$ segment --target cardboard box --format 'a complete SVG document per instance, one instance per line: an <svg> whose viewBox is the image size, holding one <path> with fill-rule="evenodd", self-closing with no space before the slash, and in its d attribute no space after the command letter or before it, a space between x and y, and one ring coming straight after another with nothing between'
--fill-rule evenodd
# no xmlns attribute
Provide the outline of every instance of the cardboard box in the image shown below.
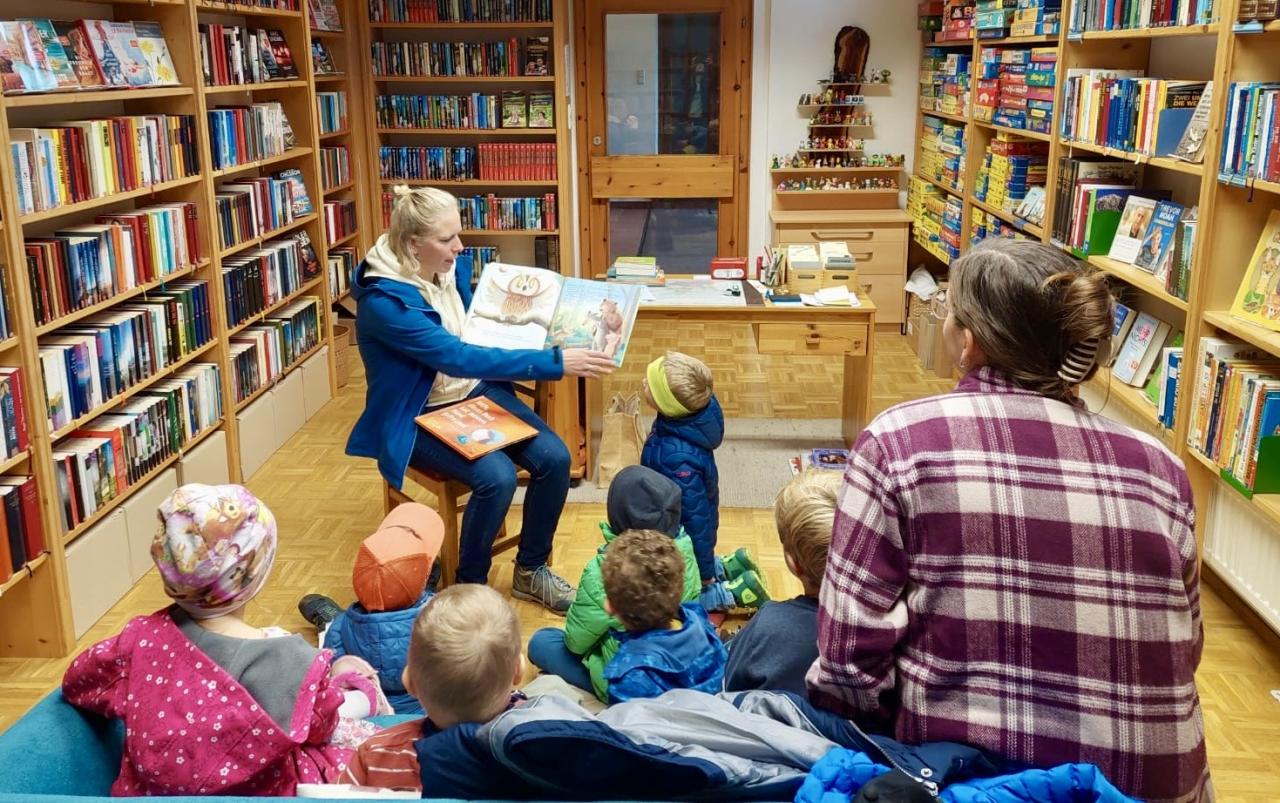
<svg viewBox="0 0 1280 803"><path fill-rule="evenodd" d="M272 452L279 448L300 429L305 422L305 400L302 374L301 370L294 370L286 376L267 394L275 397L274 413L276 442Z"/></svg>
<svg viewBox="0 0 1280 803"><path fill-rule="evenodd" d="M218 431L209 437L195 448L183 455L177 465L179 484L200 483L213 485L230 483L230 476L227 453L226 435L224 431Z"/></svg>
<svg viewBox="0 0 1280 803"><path fill-rule="evenodd" d="M125 518L128 546L127 553L129 581L134 584L154 566L151 554L151 545L157 530L157 511L160 505L180 484L177 470L170 467L145 486L134 493L120 508ZM224 451L222 459L225 467L226 460Z"/></svg>
<svg viewBox="0 0 1280 803"><path fill-rule="evenodd" d="M78 639L132 588L133 583L129 568L128 534L124 511L117 509L92 528L80 535L67 549L66 558L73 624L75 635Z"/></svg>
<svg viewBox="0 0 1280 803"><path fill-rule="evenodd" d="M332 397L331 392L328 358L329 350L327 346L319 351L304 363L301 369L303 381L304 409L306 420L310 420Z"/></svg>
<svg viewBox="0 0 1280 803"><path fill-rule="evenodd" d="M267 392L237 415L242 480L248 481L275 451L278 442L276 433L275 404L276 398L273 393Z"/></svg>

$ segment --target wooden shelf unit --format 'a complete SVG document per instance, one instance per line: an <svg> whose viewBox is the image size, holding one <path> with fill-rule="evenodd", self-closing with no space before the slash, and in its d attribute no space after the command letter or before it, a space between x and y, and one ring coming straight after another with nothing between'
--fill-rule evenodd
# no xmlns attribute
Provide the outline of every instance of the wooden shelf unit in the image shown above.
<svg viewBox="0 0 1280 803"><path fill-rule="evenodd" d="M1144 165L1143 185L1174 190L1175 201L1199 207L1199 222L1187 301L1167 294L1161 281L1137 268L1097 255L1088 261L1129 289L1129 297L1138 308L1151 312L1185 333L1184 358L1174 428L1162 431L1156 422L1156 413L1139 388L1129 387L1102 370L1094 381L1101 395L1109 392L1109 404L1119 404L1162 437L1166 445L1186 463L1198 507L1198 537L1203 544L1205 523L1213 519L1209 509L1215 494L1228 484L1214 463L1186 444L1195 402L1190 401L1199 378L1198 350L1201 337L1220 336L1240 339L1280 359L1280 333L1233 318L1228 312L1270 212L1280 208L1280 184L1250 181L1243 185L1218 180L1217 167L1221 152L1229 83L1241 81L1279 81L1280 67L1274 55L1280 42L1280 23L1269 23L1261 33L1236 33L1232 27L1240 0L1225 0L1218 9L1219 20L1206 25L1068 34L1065 30L1050 43L1059 45L1054 130L1051 137L1045 221L1053 221L1059 157L1091 154ZM1067 70L1086 67L1147 70L1146 75L1163 78L1212 81L1214 92L1203 165L1119 151L1092 144L1062 140L1059 134ZM973 198L973 187L985 143L970 134L966 141L964 208L961 253L970 249L971 209L986 207ZM1167 50L1152 57L1156 48L1176 48L1189 37L1212 40L1212 61L1189 74L1171 72L1159 65L1180 64ZM1280 496L1256 494L1247 502L1280 531ZM1051 245L1052 227L1048 224L1039 231L1024 225L1023 232ZM969 42L975 66L981 47L1001 42ZM981 122L968 130L998 130L1024 134ZM927 43L923 46L962 47L956 43ZM1070 16L1069 1L1063 8L1064 23ZM956 122L975 122L969 112Z"/></svg>
<svg viewBox="0 0 1280 803"><path fill-rule="evenodd" d="M0 97L0 151L9 153L11 127L39 127L70 119L157 113L190 115L194 118L199 171L192 176L25 215L20 213L12 158L0 159L0 246L9 292L9 315L15 335L0 343L0 365L22 367L30 448L0 464L0 473L31 473L36 481L47 550L0 587L0 657L64 657L75 647L66 547L197 444L220 432L226 435L228 472L233 481L242 481L234 400L227 354L229 338L221 262L232 250L220 251L214 195L216 185L229 178L266 174L287 166L299 168L313 204L320 209L319 144L310 38L304 10L288 11L197 0L52 0L37 10L21 0L0 0L2 18L109 19L159 22L180 83L176 86L94 90ZM48 423L38 339L57 334L96 313L114 310L177 280L198 280L208 284L212 339L162 371L130 387L91 412L53 433ZM51 451L72 429L196 362L217 363L221 374L223 419L190 439L181 449L69 532L64 527ZM99 214L170 202L194 203L201 260L159 280L146 283L41 326L36 323L30 278L25 268L24 238L45 235L62 227L91 222ZM281 30L290 47L298 78L242 86L204 87L197 25L206 20ZM284 155L218 171L212 169L207 112L214 104L275 100L283 104L298 145ZM323 268L327 258L321 216L311 214L288 229L306 231ZM333 342L328 287L322 276L310 280L315 294L325 297L322 341L312 353ZM352 149L353 178L363 176L366 148L359 139ZM349 36L324 40L335 51L357 40ZM347 67L349 74L361 74L364 62L358 58ZM348 191L361 191L369 182L355 180ZM330 382L334 382L333 349L329 349ZM356 205L362 213L368 206L363 196ZM350 108L361 109L359 96ZM358 0L342 0L355 8Z"/></svg>

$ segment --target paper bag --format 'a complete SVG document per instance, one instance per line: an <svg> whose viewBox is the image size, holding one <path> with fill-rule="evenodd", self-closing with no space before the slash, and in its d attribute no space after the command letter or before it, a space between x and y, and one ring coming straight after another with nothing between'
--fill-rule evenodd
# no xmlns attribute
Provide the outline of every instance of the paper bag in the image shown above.
<svg viewBox="0 0 1280 803"><path fill-rule="evenodd" d="M641 451L645 439L640 420L640 399L637 393L615 393L604 416L599 458L598 488L606 488L617 473L627 466L639 464Z"/></svg>

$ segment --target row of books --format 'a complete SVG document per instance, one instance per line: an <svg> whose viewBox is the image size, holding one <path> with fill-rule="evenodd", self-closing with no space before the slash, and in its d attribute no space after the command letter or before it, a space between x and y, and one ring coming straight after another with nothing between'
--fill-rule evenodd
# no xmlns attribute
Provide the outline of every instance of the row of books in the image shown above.
<svg viewBox="0 0 1280 803"><path fill-rule="evenodd" d="M348 183L352 180L351 173L349 148L345 145L327 146L320 149L320 158L322 186L326 191Z"/></svg>
<svg viewBox="0 0 1280 803"><path fill-rule="evenodd" d="M301 232L295 235L274 240L253 251L223 261L222 276L226 302L227 325L232 329L294 293L319 272L318 258L307 234Z"/></svg>
<svg viewBox="0 0 1280 803"><path fill-rule="evenodd" d="M1219 170L1222 178L1228 180L1262 179L1268 181L1280 181L1280 122L1277 118L1280 95L1280 85L1272 83L1242 82L1230 84L1224 136Z"/></svg>
<svg viewBox="0 0 1280 803"><path fill-rule="evenodd" d="M996 39L1010 37L1053 35L1059 32L1061 20L1061 0L977 0L974 9L974 31L978 39Z"/></svg>
<svg viewBox="0 0 1280 803"><path fill-rule="evenodd" d="M527 37L523 42L516 37L496 41L474 42L372 42L373 74L380 76L532 76L548 74L550 38L545 36Z"/></svg>
<svg viewBox="0 0 1280 803"><path fill-rule="evenodd" d="M40 338L39 351L47 398L50 429L55 431L166 368L212 339L213 333L207 282L176 282L166 290L150 294L146 299L133 301L60 330L57 335Z"/></svg>
<svg viewBox="0 0 1280 803"><path fill-rule="evenodd" d="M146 115L82 120L41 128L10 128L11 161L16 179L19 208L24 215L191 176L199 171L195 118L189 115Z"/></svg>
<svg viewBox="0 0 1280 803"><path fill-rule="evenodd" d="M179 84L160 23L148 21L18 19L0 22L0 44L5 56L0 59L0 84L5 94L125 87L140 87Z"/></svg>
<svg viewBox="0 0 1280 803"><path fill-rule="evenodd" d="M354 272L360 261L354 246L342 246L327 250L327 273L331 298L337 300L346 295L349 290L354 277Z"/></svg>
<svg viewBox="0 0 1280 803"><path fill-rule="evenodd" d="M965 126L925 114L920 135L920 161L917 169L920 174L959 193L963 183L965 152Z"/></svg>
<svg viewBox="0 0 1280 803"><path fill-rule="evenodd" d="M967 114L971 84L971 54L966 52L955 52L949 49L925 47L923 51L920 74L920 88L919 105L923 110L963 116Z"/></svg>
<svg viewBox="0 0 1280 803"><path fill-rule="evenodd" d="M384 146L379 149L380 177L387 179L457 181L474 180L502 181L521 180L556 181L558 172L556 143L484 143L477 146Z"/></svg>
<svg viewBox="0 0 1280 803"><path fill-rule="evenodd" d="M217 423L222 417L218 366L204 363L191 366L170 380L148 389L110 413L99 416L72 432L70 436L56 444L53 453L54 472L63 516L63 528L69 531L91 517L107 504L147 477L169 458L176 454L189 439Z"/></svg>
<svg viewBox="0 0 1280 803"><path fill-rule="evenodd" d="M1069 32L1076 32L1206 24L1213 21L1220 5L1212 0L1118 0L1075 0L1069 21Z"/></svg>
<svg viewBox="0 0 1280 803"><path fill-rule="evenodd" d="M3 532L0 542L0 582L6 581L25 565L40 556L47 549L39 505L39 495L34 476L1 475L0 480L0 500L3 504L3 513L0 517L0 528Z"/></svg>
<svg viewBox="0 0 1280 803"><path fill-rule="evenodd" d="M1245 23L1255 21L1264 22L1273 20L1280 16L1280 0L1240 0L1237 15L1237 21Z"/></svg>
<svg viewBox="0 0 1280 803"><path fill-rule="evenodd" d="M913 220L913 237L920 246L947 264L959 256L963 205L959 198L944 192L933 184L917 176L911 176L908 181L908 189L906 210Z"/></svg>
<svg viewBox="0 0 1280 803"><path fill-rule="evenodd" d="M0 367L0 448L0 452L6 460L26 451L29 446L29 435L27 423L28 408L26 402L26 392L23 386L23 370L18 367Z"/></svg>
<svg viewBox="0 0 1280 803"><path fill-rule="evenodd" d="M58 229L52 236L27 238L23 246L37 325L49 324L68 314L108 300L141 285L161 279L198 262L200 258L195 204L189 202L161 205L97 216L96 222Z"/></svg>
<svg viewBox="0 0 1280 803"><path fill-rule="evenodd" d="M314 296L305 296L267 317L262 324L249 327L231 338L229 360L232 367L233 392L237 401L242 401L279 377L319 343L322 335L321 314L321 298Z"/></svg>
<svg viewBox="0 0 1280 803"><path fill-rule="evenodd" d="M1112 336L1112 357L1109 365L1113 378L1124 384L1145 389L1149 402L1160 407L1158 419L1170 421L1165 427L1170 427L1173 419L1173 398L1168 399L1170 409L1166 420L1159 398L1160 385L1166 377L1163 350L1167 348L1181 349L1184 338L1183 332L1174 330L1171 324L1147 312L1117 301Z"/></svg>
<svg viewBox="0 0 1280 803"><path fill-rule="evenodd" d="M228 168L281 154L296 145L296 137L282 105L277 101L256 103L250 106L218 107L208 111L211 155L214 169Z"/></svg>
<svg viewBox="0 0 1280 803"><path fill-rule="evenodd" d="M970 244L975 245L986 239L993 237L1015 239L1030 239L1025 233L1001 218L991 214L980 208L974 207L971 211L971 227Z"/></svg>
<svg viewBox="0 0 1280 803"><path fill-rule="evenodd" d="M282 31L278 29L247 28L202 22L199 26L202 76L205 86L230 86L296 78L298 74L289 46Z"/></svg>
<svg viewBox="0 0 1280 803"><path fill-rule="evenodd" d="M1200 338L1197 345L1195 387L1189 389L1192 408L1187 443L1210 460L1245 488L1254 489L1259 468L1259 453L1264 439L1274 438L1280 424L1280 363L1274 357L1251 345L1228 339L1210 336Z"/></svg>
<svg viewBox="0 0 1280 803"><path fill-rule="evenodd" d="M0 269L0 340L6 340L14 336L14 329L9 310L9 296L7 270Z"/></svg>
<svg viewBox="0 0 1280 803"><path fill-rule="evenodd" d="M552 0L368 0L369 20L375 22L547 22L551 20Z"/></svg>
<svg viewBox="0 0 1280 803"><path fill-rule="evenodd" d="M322 135L346 130L348 126L348 110L346 93L341 91L332 92L316 92L316 98L319 121L319 131Z"/></svg>
<svg viewBox="0 0 1280 803"><path fill-rule="evenodd" d="M1207 128L1212 96L1212 83L1144 78L1139 70L1122 70L1071 69L1066 78L1060 131L1065 139L1105 146L1120 151L1160 156L1169 156L1197 163L1203 160L1204 133Z"/></svg>
<svg viewBox="0 0 1280 803"><path fill-rule="evenodd" d="M220 241L223 248L229 248L273 231L311 213L313 208L300 172L297 168L289 168L270 177L255 177L218 185L215 196L215 204L219 222Z"/></svg>
<svg viewBox="0 0 1280 803"><path fill-rule="evenodd" d="M552 128L554 124L554 98L552 92L527 92L514 90L503 92L499 95L480 93L464 95L378 95L375 99L376 122L380 128L442 128L459 129Z"/></svg>
<svg viewBox="0 0 1280 803"><path fill-rule="evenodd" d="M553 192L537 197L501 197L491 194L457 198L463 229L486 230L556 230L558 226L556 196Z"/></svg>
<svg viewBox="0 0 1280 803"><path fill-rule="evenodd" d="M560 245L558 237L550 236L539 236L534 238L534 266L555 271L560 271ZM491 258L486 259L478 263L482 265L488 262L502 261L494 248L494 252Z"/></svg>
<svg viewBox="0 0 1280 803"><path fill-rule="evenodd" d="M499 250L496 246L467 246L458 256L459 261L464 261L471 267L473 284L477 282L484 266L492 262L502 262ZM537 240L556 239L537 237L535 241L535 252ZM535 253L535 267L545 267L536 261Z"/></svg>
<svg viewBox="0 0 1280 803"><path fill-rule="evenodd" d="M1048 134L1052 129L1054 90L1058 52L1056 47L1023 49L1001 48L983 48L980 53L974 100L974 118L1011 128L1022 129Z"/></svg>
<svg viewBox="0 0 1280 803"><path fill-rule="evenodd" d="M1043 198L1043 188L1047 181L1049 144L1043 142L1026 140L998 131L987 146L983 163L975 180L974 194L977 199L996 209L1014 214L1033 223L1040 224L1043 212L1038 219L1033 211L1023 208L1023 203L1036 187L1041 189L1039 197Z"/></svg>
<svg viewBox="0 0 1280 803"><path fill-rule="evenodd" d="M350 200L326 201L322 209L326 244L332 244L354 233L357 229L356 203Z"/></svg>

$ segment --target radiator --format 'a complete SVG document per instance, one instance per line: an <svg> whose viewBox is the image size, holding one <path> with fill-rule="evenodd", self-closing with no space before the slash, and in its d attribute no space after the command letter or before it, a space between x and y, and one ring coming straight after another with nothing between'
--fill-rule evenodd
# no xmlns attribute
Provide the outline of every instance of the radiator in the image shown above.
<svg viewBox="0 0 1280 803"><path fill-rule="evenodd" d="M1215 488L1209 509L1202 558L1273 630L1280 632L1280 532L1273 522L1257 512L1233 490L1218 483Z"/></svg>

